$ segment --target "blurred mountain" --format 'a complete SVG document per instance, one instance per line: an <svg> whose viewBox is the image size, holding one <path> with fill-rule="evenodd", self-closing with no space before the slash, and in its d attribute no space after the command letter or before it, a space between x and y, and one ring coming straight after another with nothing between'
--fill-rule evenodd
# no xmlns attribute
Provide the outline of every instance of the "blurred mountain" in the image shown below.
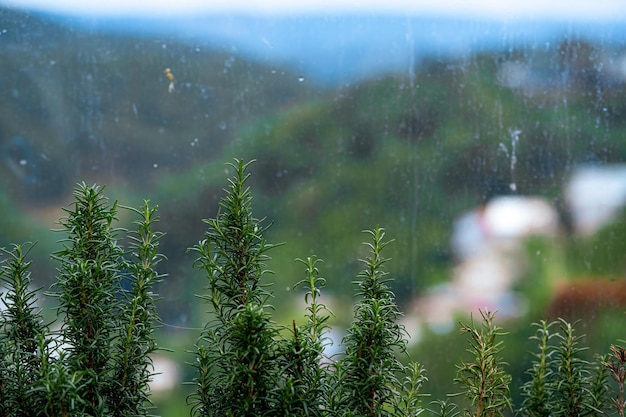
<svg viewBox="0 0 626 417"><path fill-rule="evenodd" d="M323 258L330 293L344 301L352 292L351 283L364 256L360 231L381 224L396 241L388 255L393 258L394 289L402 303L409 303L415 292L448 279L454 260L448 244L453 223L461 213L484 204L497 195L539 195L558 206L564 182L578 164L623 162L626 158L625 54L618 35L607 27L605 37L595 41L573 27L550 42L495 31L477 24L468 38L461 29L451 40L441 26L403 19L369 19L349 21L317 18L260 23L246 20L198 20L198 25L223 34L214 38L180 22L125 22L73 21L3 9L0 13L0 199L8 216L0 244L37 239L17 226L35 206L50 207L67 203L74 183L81 181L107 184L114 197L131 206L149 198L160 206L166 264L167 319L184 325L193 312L189 302L200 283L190 281L192 258L184 250L203 237L203 219L214 215L229 173L224 164L234 158L255 159L250 182L255 198L255 215L275 222L268 237L271 242L289 242L272 253L279 300L292 299L288 289L301 278L300 266L292 260L315 253ZM386 43L409 61L381 72L362 72L348 84L316 83L325 76L312 70L311 61L337 72L336 82L359 68L359 59L389 62L380 48ZM428 31L455 56L448 56L445 47L424 47L424 58L409 53L421 45L416 34ZM286 36L292 36L298 53L277 63L268 51L287 50ZM394 44L376 24L394 26L404 41ZM265 57L252 59L245 42L260 44ZM354 49L375 37L379 49ZM473 50L474 41L484 45L487 39L495 39L485 51ZM266 35L259 37L256 25L266 25ZM318 32L317 48L309 44Z"/></svg>
<svg viewBox="0 0 626 417"><path fill-rule="evenodd" d="M231 53L160 37L142 37L125 34L102 33L80 29L27 13L0 8L0 149L4 149L1 185L25 199L45 201L67 195L67 189L80 180L119 181L145 185L155 175L185 166L194 161L212 157L249 121L311 96L309 85L298 80L298 75L241 58ZM174 89L170 91L166 68L175 76Z"/></svg>
<svg viewBox="0 0 626 417"><path fill-rule="evenodd" d="M430 58L447 59L463 57L469 58L472 54L522 48L545 49L558 43L563 37L580 38L608 47L625 45L626 37L622 22L573 22L550 18L499 21L487 19L389 14L355 14L319 14L296 16L257 16L241 14L210 14L191 17L153 18L103 18L48 15L44 17L76 29L182 41L240 55L266 65L277 65L299 74L314 82L330 86L340 86L387 74L410 73L414 65Z"/></svg>
<svg viewBox="0 0 626 417"><path fill-rule="evenodd" d="M541 196L556 207L562 207L563 186L578 165L591 163L599 165L626 160L624 96L626 83L608 68L620 59L621 53L612 55L585 41L565 39L546 54L534 54L530 63L521 52L476 55L469 60L432 61L417 68L414 77L399 75L370 80L334 91L329 97L305 101L269 118L262 118L249 125L222 153L222 163L200 163L183 173L166 178L154 189L154 201L162 201L176 189L179 200L175 208L180 228L167 235L173 246L180 246L194 230L206 207L200 201L216 206L218 191L207 186L226 176L222 166L233 157L256 159L250 180L258 215L275 221L269 236L271 241L289 243L273 252L277 299L289 299L289 288L301 273L293 258L316 254L326 260L323 266L331 294L341 299L351 293L351 281L361 266L356 260L365 256L358 231L382 224L396 241L389 249L394 290L403 304L423 289L448 280L455 261L450 250L451 228L458 216L469 209L483 206L495 197L506 195ZM538 90L532 80L511 86L507 75L512 64L528 66L528 72L544 72L546 87ZM197 193L205 185L202 197Z"/></svg>

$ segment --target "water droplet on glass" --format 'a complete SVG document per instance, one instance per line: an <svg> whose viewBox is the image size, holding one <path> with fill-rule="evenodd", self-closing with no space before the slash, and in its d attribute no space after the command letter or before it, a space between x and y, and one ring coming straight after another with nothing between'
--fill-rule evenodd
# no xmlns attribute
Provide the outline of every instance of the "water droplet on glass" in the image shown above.
<svg viewBox="0 0 626 417"><path fill-rule="evenodd" d="M225 130L227 129L227 123L225 121L221 121L223 122L220 122L218 126L220 130L224 131Z"/></svg>
<svg viewBox="0 0 626 417"><path fill-rule="evenodd" d="M24 159L22 159L19 161L19 165L23 166L27 165L28 161Z"/></svg>
<svg viewBox="0 0 626 417"><path fill-rule="evenodd" d="M156 163L154 163L153 166L153 168L158 168L158 164Z"/></svg>
<svg viewBox="0 0 626 417"><path fill-rule="evenodd" d="M509 156L508 149L504 143L500 142L499 145L499 150L504 153L508 158Z"/></svg>
<svg viewBox="0 0 626 417"><path fill-rule="evenodd" d="M302 82L300 83L304 82L304 78L305 77L302 76L298 77L298 82Z"/></svg>

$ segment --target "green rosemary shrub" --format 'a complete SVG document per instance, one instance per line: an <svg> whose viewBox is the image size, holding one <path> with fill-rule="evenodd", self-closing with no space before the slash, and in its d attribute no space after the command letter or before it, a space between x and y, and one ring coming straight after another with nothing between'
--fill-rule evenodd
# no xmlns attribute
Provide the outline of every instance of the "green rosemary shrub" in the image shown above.
<svg viewBox="0 0 626 417"><path fill-rule="evenodd" d="M158 245L163 233L153 231L153 224L158 221L156 213L158 207L151 207L147 200L142 209L128 208L139 216L139 220L133 221L137 232L128 235L130 242L130 253L127 261L122 263L126 271L125 279L130 281L131 291L122 293L125 298L116 327L120 333L114 345L113 364L113 389L109 394L111 403L116 403L111 414L115 416L147 416L150 403L149 392L149 382L153 374L151 354L158 350L154 332L157 327L158 315L155 304L157 300L152 290L162 279L162 275L157 273L156 266L165 257L158 252Z"/></svg>
<svg viewBox="0 0 626 417"><path fill-rule="evenodd" d="M280 368L284 375L284 384L282 388L280 412L286 416L325 416L329 410L330 378L330 371L325 361L324 349L328 342L326 333L329 328L327 322L332 313L319 301L321 290L325 285L325 279L319 276L319 270L316 265L322 261L313 256L304 260L298 259L305 267L305 278L295 285L294 290L303 287L306 291L304 298L307 304L305 317L307 321L302 325L297 327L295 319L292 323L292 338L286 340L282 349Z"/></svg>
<svg viewBox="0 0 626 417"><path fill-rule="evenodd" d="M554 394L552 411L554 416L583 416L589 414L593 411L591 403L591 376L588 362L581 357L582 352L588 348L578 346L581 336L575 335L574 325L563 320L559 320L560 332L555 335L559 342L555 349L555 358L557 377L557 382L554 386Z"/></svg>
<svg viewBox="0 0 626 417"><path fill-rule="evenodd" d="M32 245L24 247L20 245L14 245L12 250L1 250L9 258L3 259L0 269L0 279L7 291L2 300L5 307L2 316L0 336L1 356L2 366L0 370L0 416L23 416L32 415L32 403L37 402L31 390L38 380L41 370L42 352L39 348L39 342L47 332L47 328L36 305L36 291L30 288L32 281L28 270L30 263L25 259Z"/></svg>
<svg viewBox="0 0 626 417"><path fill-rule="evenodd" d="M326 280L319 276L318 258L312 257L300 261L306 266L304 279L296 287L305 287L306 323L299 327L295 322L289 330L272 322L269 313L271 306L267 304L269 294L261 280L266 273L267 251L275 246L267 243L263 235L268 228L252 215L250 190L246 185L248 164L237 160L230 166L236 171L226 195L221 201L216 219L204 220L209 227L204 239L191 249L198 255L195 266L205 272L208 282L206 293L200 296L209 303L214 318L207 323L196 346L196 392L189 398L194 416L384 416L417 415L420 411L418 390L425 379L423 370L420 366L404 367L395 355L405 351L404 329L395 322L400 315L386 282L381 251L390 242L383 242L384 231L381 227L370 232L372 256L364 261L366 268L359 276L359 302L355 309L355 320L345 340L346 355L329 366L323 352L326 342L327 321L330 313L317 299ZM403 373L407 381L398 379Z"/></svg>
<svg viewBox="0 0 626 417"><path fill-rule="evenodd" d="M85 414L95 416L105 416L111 412L105 399L113 390L114 372L110 359L114 354L112 341L116 336L117 317L121 312L116 294L120 287L121 275L120 266L123 261L124 251L117 244L118 229L113 227L117 212L117 201L110 207L100 188L83 186L75 190L73 208L64 209L68 216L59 222L68 236L63 240L64 248L53 255L60 262L57 284L60 314L65 318L61 330L61 338L68 346L68 363L72 372L80 373L83 382L78 395L86 401Z"/></svg>
<svg viewBox="0 0 626 417"><path fill-rule="evenodd" d="M197 256L194 266L205 273L208 287L200 297L209 303L212 315L196 344L196 392L189 397L193 416L415 417L426 411L438 417L458 417L457 406L448 400L431 402L431 411L422 406L425 371L419 363L402 364L400 354L408 361L404 328L396 322L400 316L384 267L388 260L381 255L387 244L383 227L368 231L370 254L357 278L357 298L353 321L342 343L346 352L336 357L326 357L330 312L319 300L326 281L318 271L322 261L313 256L299 261L305 266L304 277L295 287L304 290L305 323L283 326L271 321L270 292L264 282L271 245L263 237L269 227L252 215L252 196L246 184L248 164L235 160L233 177L215 219L205 220L208 228L204 239L191 249ZM153 230L158 210L147 202L139 209L125 207L139 217L132 233L115 227L118 203L109 204L101 187L80 184L74 191L75 201L61 221L66 236L63 249L52 255L60 262L54 295L59 301L60 332L52 333L39 312L26 258L32 245L17 245L0 251L0 281L5 290L0 320L0 416L147 416L151 406L148 383L153 374L150 355L158 349L155 336L158 320L153 289L162 279L156 268L164 258L157 250L162 234ZM605 414L610 402L620 417L624 416L624 385L626 378L626 349L613 345L610 353L591 362L583 359L582 337L575 334L575 326L561 319L553 323L535 323L537 348L522 391L524 398L518 413L532 417L580 417ZM501 417L512 408L509 392L510 378L500 357L504 332L494 324L494 313L481 311L481 323L461 323L461 331L469 335L469 350L474 360L459 365L456 380L473 408L465 410L469 417ZM117 241L126 236L130 242L126 250Z"/></svg>
<svg viewBox="0 0 626 417"><path fill-rule="evenodd" d="M607 357L597 357L595 364L583 359L582 354L587 348L579 346L582 336L575 335L575 325L562 319L548 323L544 321L534 324L538 329L533 339L538 341L538 352L533 353L535 360L527 373L531 379L522 386L523 401L519 412L533 417L562 416L566 417L604 414L607 408L609 392L608 375L610 368ZM558 331L552 331L553 327L558 327Z"/></svg>
<svg viewBox="0 0 626 417"><path fill-rule="evenodd" d="M617 387L617 393L611 400L614 407L620 417L624 417L625 405L624 385L626 381L626 348L612 344L610 348L611 352L611 355L604 358L602 365L609 371L611 376Z"/></svg>
<svg viewBox="0 0 626 417"><path fill-rule="evenodd" d="M509 395L509 385L512 377L503 370L505 364L500 357L503 341L495 341L497 337L506 334L494 322L494 313L481 310L482 322L482 327L475 326L473 320L468 324L461 323L461 332L469 334L470 352L474 358L474 362L464 362L459 366L455 382L463 387L462 393L471 403L474 408L473 410L467 410L467 415L471 417L502 417L505 411L513 409Z"/></svg>
<svg viewBox="0 0 626 417"><path fill-rule="evenodd" d="M152 374L152 364L149 355L157 349L154 332L158 319L152 287L161 279L154 268L161 258L157 251L160 234L152 230L157 211L146 202L142 210L130 209L142 217L135 223L138 231L127 234L131 241L129 253L118 245L117 238L123 231L113 226L117 212L117 202L110 206L100 187L81 184L74 191L75 200L60 223L67 234L62 249L52 256L60 262L58 280L55 285L57 292L49 294L59 299L58 315L63 319L59 334L51 334L35 308L36 292L30 289L29 263L25 259L27 252L17 245L11 251L3 250L10 257L1 264L0 277L8 291L2 297L6 308L2 313L0 340L2 351L0 374L0 416L146 416L150 405L148 382ZM132 291L125 291L121 284L123 280L129 281Z"/></svg>
<svg viewBox="0 0 626 417"><path fill-rule="evenodd" d="M36 291L30 288L31 281L29 269L31 262L25 259L32 246L25 250L22 245L14 245L12 251L2 250L8 258L2 260L0 271L0 280L7 290L2 299L5 308L2 312L0 330L1 357L0 362L0 416L74 416L83 401L78 395L77 385L72 383L69 370L63 363L64 353L57 350L58 345L50 334L36 305L37 300ZM56 359L57 352L60 356Z"/></svg>
<svg viewBox="0 0 626 417"><path fill-rule="evenodd" d="M435 416L440 417L458 417L459 413L456 403L451 402L449 398L443 400L434 400L431 404L435 406L435 409L429 409L430 413Z"/></svg>
<svg viewBox="0 0 626 417"><path fill-rule="evenodd" d="M416 417L421 414L426 410L423 406L421 398L429 395L423 394L422 391L423 384L427 382L426 371L422 365L416 362L412 362L406 369L408 373L405 377L404 383L396 405L399 415L405 417Z"/></svg>
<svg viewBox="0 0 626 417"><path fill-rule="evenodd" d="M402 415L399 405L403 386L397 376L408 371L397 357L397 353L406 351L405 329L396 322L400 316L393 294L387 285L386 273L382 268L389 259L382 257L382 250L392 241L384 241L384 229L378 227L368 232L372 241L365 244L370 248L371 256L363 261L365 268L359 275L357 296L361 298L355 307L354 320L343 341L345 348L345 357L337 361L336 388L337 397L335 401L337 415L354 416L387 416ZM410 408L415 407L414 399L407 399L406 405ZM419 384L420 377L416 376L410 383Z"/></svg>
<svg viewBox="0 0 626 417"><path fill-rule="evenodd" d="M204 221L209 227L204 239L191 249L198 255L195 266L205 272L208 282L206 293L200 296L210 304L213 319L206 326L196 346L196 391L190 398L193 416L414 416L423 412L421 388L426 379L424 370L417 362L404 367L396 355L405 352L405 331L397 322L400 316L383 267L388 260L382 256L382 251L390 242L384 240L384 229L378 227L368 232L370 256L363 261L365 268L358 276L358 301L354 309L354 320L343 342L345 354L338 358L326 358L323 353L330 314L317 298L326 281L319 276L318 264L322 260L312 257L300 261L305 265L305 278L295 286L306 288L307 323L286 328L271 321L268 291L261 279L266 272L267 251L274 247L266 242L263 235L270 228L252 215L250 190L246 185L248 164L236 160L232 166L236 173L214 219ZM580 416L601 411L607 390L605 366L596 367L593 374L578 356L580 352L570 324L561 320L561 333L550 334L552 324L540 323L535 337L539 342L539 350L529 374L531 379L522 387L526 396L521 411L531 416L544 417L555 415ZM501 417L512 408L509 392L510 377L500 356L504 344L498 338L505 334L494 322L494 313L481 311L481 324L461 324L461 331L468 334L473 361L460 364L456 379L473 408L466 410L467 415L477 417ZM430 413L442 416L457 416L456 405L447 401L433 402L439 409ZM561 343L550 344L553 337ZM576 403L580 408L567 408Z"/></svg>
<svg viewBox="0 0 626 417"><path fill-rule="evenodd" d="M552 360L553 352L549 341L556 335L550 331L555 322L549 323L543 320L538 323L534 323L533 326L537 327L535 335L530 338L537 341L537 352L530 352L535 359L532 363L532 367L526 373L532 378L522 386L523 400L520 411L529 417L550 417L552 404L553 390L554 388L552 383L553 377Z"/></svg>
<svg viewBox="0 0 626 417"><path fill-rule="evenodd" d="M230 187L225 198L221 200L217 218L204 221L209 227L204 239L191 249L198 255L194 266L205 271L208 280L207 293L200 297L210 303L215 318L206 325L196 346L198 376L196 380L197 392L191 399L193 405L192 414L200 416L260 416L271 415L277 400L275 387L278 382L279 371L277 357L279 349L277 343L278 329L271 321L266 303L269 296L261 281L262 276L270 271L265 270L265 262L269 259L266 252L274 246L265 242L261 221L253 217L251 209L251 194L245 183L249 176L245 171L248 165L239 161L231 165L236 171L235 179L229 179Z"/></svg>

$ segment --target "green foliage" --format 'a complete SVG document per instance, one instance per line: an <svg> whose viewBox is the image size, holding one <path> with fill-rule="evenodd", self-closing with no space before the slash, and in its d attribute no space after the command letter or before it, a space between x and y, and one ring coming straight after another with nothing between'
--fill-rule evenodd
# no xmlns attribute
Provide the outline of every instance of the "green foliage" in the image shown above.
<svg viewBox="0 0 626 417"><path fill-rule="evenodd" d="M444 400L437 400L431 403L437 407L435 410L430 410L433 415L439 417L456 417L460 414L455 403L449 401L449 399Z"/></svg>
<svg viewBox="0 0 626 417"><path fill-rule="evenodd" d="M408 374L405 378L404 385L397 401L398 401L397 407L400 416L410 417L409 416L415 417L421 414L424 410L422 403L422 397L427 396L422 391L423 384L427 382L426 371L422 365L416 362L412 362L408 368Z"/></svg>
<svg viewBox="0 0 626 417"><path fill-rule="evenodd" d="M43 337L47 330L45 325L36 305L36 291L30 288L31 278L28 270L30 263L25 259L31 247L23 247L19 245L14 245L11 251L3 249L4 254L8 255L8 259L3 259L0 269L0 281L7 290L2 300L5 307L0 324L0 359L2 363L0 370L0 416L23 416L32 414L33 394L30 390L38 380L41 370L42 352L38 343Z"/></svg>
<svg viewBox="0 0 626 417"><path fill-rule="evenodd" d="M522 386L524 399L520 411L530 416L544 417L552 415L559 416L602 415L608 402L607 365L607 357L597 358L596 365L582 358L582 353L588 348L579 346L583 336L576 336L574 325L562 319L552 322L542 321L534 324L537 328L536 334L531 338L537 341L537 352L533 354L535 361L527 373L532 378ZM551 330L558 325L558 331L554 332Z"/></svg>
<svg viewBox="0 0 626 417"><path fill-rule="evenodd" d="M209 227L205 239L191 249L199 255L194 266L205 271L208 280L207 293L201 297L210 303L216 318L207 324L197 345L198 361L197 393L193 398L193 414L200 416L258 416L269 415L275 401L273 388L278 371L276 358L277 352L276 338L278 331L271 323L265 303L269 295L261 283L261 277L267 272L264 267L268 257L265 253L273 247L265 242L261 222L252 216L250 192L245 183L249 176L245 171L248 165L236 160L236 175L234 179L229 179L230 187L228 194L220 203L220 211L215 219L205 220Z"/></svg>
<svg viewBox="0 0 626 417"><path fill-rule="evenodd" d="M606 354L602 355L596 354L592 367L592 378L590 390L591 392L591 398L590 402L592 410L592 415L597 416L604 414L606 411L609 395L609 386L607 382L609 375L609 369L603 364L606 362L608 355Z"/></svg>
<svg viewBox="0 0 626 417"><path fill-rule="evenodd" d="M269 289L263 279L268 274L269 250L275 247L264 240L268 227L252 215L252 195L247 185L249 164L236 159L230 166L236 171L215 218L204 221L209 226L204 239L190 250L198 257L193 265L204 273L208 285L200 298L209 303L211 315L196 344L194 392L189 398L192 416L414 417L426 412L439 417L458 417L457 405L448 401L435 400L431 411L422 405L422 387L427 381L425 368L415 361L407 364L405 328L397 322L401 316L384 267L390 260L381 254L388 245L383 227L367 231L369 256L362 260L364 268L358 275L354 318L342 343L346 351L335 357L327 357L330 312L320 299L327 280L319 275L321 260L314 256L297 260L305 267L304 278L294 286L304 290L305 322L285 327L272 321ZM63 248L52 256L60 262L56 296L59 300L60 332L52 333L38 309L36 291L30 288L30 263L26 258L33 245L2 249L0 281L5 289L0 327L0 416L147 416L151 406L148 383L153 374L150 355L158 350L154 333L159 324L153 287L163 279L156 266L165 258L157 251L163 234L153 230L158 211L146 200L140 209L125 208L139 217L132 233L115 227L118 203L110 205L101 187L80 184L74 192L75 201L61 222L67 235ZM522 389L523 399L519 412L530 417L580 417L604 414L611 400L618 414L623 417L626 356L622 347L611 345L611 354L589 361L583 357L582 337L575 334L575 326L560 318L557 322L535 322L533 361ZM501 357L504 332L494 323L495 313L481 311L482 323L461 324L461 333L469 335L469 350L474 359L458 366L456 380L471 407L465 410L469 417L500 417L513 408L510 393L511 378ZM128 251L118 244L119 236L129 239ZM618 387L612 398L609 374Z"/></svg>
<svg viewBox="0 0 626 417"><path fill-rule="evenodd" d="M264 268L268 257L265 253L273 247L265 242L261 221L252 216L250 191L245 183L250 176L244 172L248 166L239 161L233 166L236 171L236 179L229 179L230 189L227 195L220 203L220 211L215 219L204 220L210 226L205 238L192 249L199 256L194 266L205 271L209 280L209 295L203 298L208 300L217 313L217 318L225 325L241 307L251 304L263 304L269 295L263 288L261 281L262 275L268 272Z"/></svg>
<svg viewBox="0 0 626 417"><path fill-rule="evenodd" d="M625 405L624 385L626 381L626 349L621 346L611 345L611 355L605 358L605 359L602 363L610 372L612 378L618 388L618 392L612 400L612 402L619 416L624 417Z"/></svg>
<svg viewBox="0 0 626 417"><path fill-rule="evenodd" d="M472 320L469 324L461 324L461 332L470 334L470 347L468 351L475 357L473 362L462 363L459 367L455 382L462 386L464 396L469 399L474 409L466 412L469 417L502 417L505 411L512 408L509 392L509 385L511 381L510 375L505 372L503 368L506 364L500 359L503 341L496 341L496 338L504 334L499 327L494 324L494 313L481 309L482 325L479 329Z"/></svg>
<svg viewBox="0 0 626 417"><path fill-rule="evenodd" d="M101 188L87 186L83 184L74 191L75 202L72 209L65 209L68 216L60 221L68 236L64 241L64 248L53 255L60 261L58 281L59 312L64 318L61 334L62 340L68 344L68 360L72 372L79 372L84 380L79 396L85 399L87 405L84 411L87 415L102 416L110 414L107 402L103 400L112 388L113 376L110 360L113 355L113 346L111 342L115 338L116 323L119 307L115 294L121 279L119 267L123 256L123 249L117 245L116 239L118 232L112 225L117 213L117 202L110 208Z"/></svg>
<svg viewBox="0 0 626 417"><path fill-rule="evenodd" d="M542 321L533 325L537 328L535 335L530 339L537 341L537 348L538 352L530 354L536 359L533 361L532 368L526 372L532 378L522 386L524 397L521 411L531 417L549 417L551 413L551 401L552 390L551 379L553 371L549 365L551 363L553 352L549 345L550 339L554 337L556 333L551 333L550 329L554 322L550 323Z"/></svg>
<svg viewBox="0 0 626 417"><path fill-rule="evenodd" d="M115 340L113 362L115 384L112 390L110 400L116 403L113 416L133 415L144 416L149 412L146 406L150 404L148 384L153 374L150 355L158 350L154 332L157 326L158 315L152 290L162 279L162 275L158 274L156 270L157 264L165 257L158 252L159 241L164 234L153 231L153 224L158 221L157 214L157 207L151 207L147 200L141 210L128 207L141 218L134 222L137 229L135 234L129 234L131 254L129 261L123 264L130 274L125 277L133 287L129 293L123 292L125 301L121 308L120 320L115 325L120 331L119 337Z"/></svg>
<svg viewBox="0 0 626 417"><path fill-rule="evenodd" d="M591 402L591 376L588 368L589 362L581 358L581 353L586 349L579 346L580 336L575 335L574 325L559 319L560 332L555 335L559 342L555 348L556 380L554 387L554 392L552 410L553 415L566 417L573 416L583 416L591 413L593 409Z"/></svg>
<svg viewBox="0 0 626 417"><path fill-rule="evenodd" d="M323 416L329 408L328 388L330 381L330 372L325 363L324 347L328 344L326 333L329 328L327 322L331 314L319 300L321 290L325 285L325 279L319 276L319 270L316 265L322 261L313 256L297 260L305 266L305 278L297 283L294 288L304 287L306 291L304 298L307 304L306 311L306 322L299 327L293 320L293 334L291 339L286 339L281 367L285 377L281 402L282 414L286 416Z"/></svg>
<svg viewBox="0 0 626 417"><path fill-rule="evenodd" d="M354 320L343 342L345 346L345 356L334 365L341 370L338 374L336 403L339 407L339 415L377 416L397 415L398 411L389 412L397 403L403 386L396 375L406 370L395 354L405 351L405 329L396 322L400 314L394 301L393 295L387 285L386 273L382 267L389 259L383 258L381 252L391 241L384 241L384 229L378 227L371 231L367 231L372 241L367 243L372 255L364 260L365 268L359 275L357 295L362 299L355 305Z"/></svg>
<svg viewBox="0 0 626 417"><path fill-rule="evenodd" d="M157 318L152 287L162 278L154 269L161 258L157 251L160 234L152 230L157 211L146 202L142 210L130 209L142 217L136 222L137 234L129 234L131 252L127 253L117 244L117 237L122 231L113 227L117 212L117 203L109 205L101 187L79 184L74 193L75 201L61 222L67 236L63 241L63 249L53 255L60 263L55 296L59 301L58 314L63 319L59 334L51 333L35 308L36 292L30 289L29 262L25 261L26 252L17 244L12 251L3 251L10 256L1 266L2 283L9 289L3 299L6 309L2 313L0 340L2 344L2 366L0 370L0 416L145 416L150 403L148 381L152 375L150 355L157 349L154 334ZM127 281L133 289L128 292L122 288L122 281Z"/></svg>
<svg viewBox="0 0 626 417"><path fill-rule="evenodd" d="M36 415L49 417L60 416L72 416L85 415L83 410L88 406L86 399L81 394L85 388L85 380L81 372L75 372L69 364L67 353L57 351L56 347L52 347L42 339L39 344L42 352L41 374L40 379L32 389L37 394L30 408L30 415Z"/></svg>
<svg viewBox="0 0 626 417"><path fill-rule="evenodd" d="M299 261L306 266L305 278L295 286L305 287L306 323L300 326L293 322L292 330L273 324L268 313L272 306L266 304L269 295L261 281L268 257L265 253L274 246L266 243L263 234L267 229L252 214L250 190L246 186L248 165L236 159L232 166L236 171L216 218L204 221L210 226L204 239L192 249L198 256L195 265L204 271L208 280L207 292L200 297L209 302L214 319L206 325L196 346L196 391L190 398L193 416L394 416L415 415L420 412L419 390L425 379L423 369L417 365L406 368L395 355L400 351L405 351L404 328L396 323L400 314L387 285L382 265L388 260L381 256L381 251L389 242L384 242L384 231L381 227L368 232L371 236L371 256L364 261L366 268L359 276L359 302L355 308L355 319L344 341L346 355L329 366L325 362L324 350L329 313L319 301L320 290L326 285L316 265L321 261L313 256ZM406 381L398 378L401 373L407 374ZM289 338L281 337L281 332L290 334Z"/></svg>

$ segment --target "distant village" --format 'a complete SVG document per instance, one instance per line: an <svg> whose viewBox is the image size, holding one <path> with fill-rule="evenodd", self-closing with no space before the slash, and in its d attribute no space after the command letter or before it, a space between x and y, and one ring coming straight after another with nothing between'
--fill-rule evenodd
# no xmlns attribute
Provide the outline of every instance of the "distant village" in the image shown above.
<svg viewBox="0 0 626 417"><path fill-rule="evenodd" d="M578 237L589 237L618 218L626 204L626 165L590 165L576 167L564 188L564 213L545 199L533 196L512 195L496 197L485 204L459 216L454 225L451 236L451 246L456 259L450 281L436 286L415 301L412 311L408 312L405 321L406 328L413 336L413 342L417 342L423 325L436 332L447 332L455 329L458 314L477 313L479 309L497 310L500 320L524 315L526 301L512 289L524 273L528 259L523 244L525 240L533 236L541 236L554 240L567 231ZM555 281L550 284L557 298L559 291L576 291L575 287L568 284L567 277L554 277ZM591 283L589 287L598 287L593 291L602 291L601 286ZM593 297L587 289L587 294L579 295Z"/></svg>

